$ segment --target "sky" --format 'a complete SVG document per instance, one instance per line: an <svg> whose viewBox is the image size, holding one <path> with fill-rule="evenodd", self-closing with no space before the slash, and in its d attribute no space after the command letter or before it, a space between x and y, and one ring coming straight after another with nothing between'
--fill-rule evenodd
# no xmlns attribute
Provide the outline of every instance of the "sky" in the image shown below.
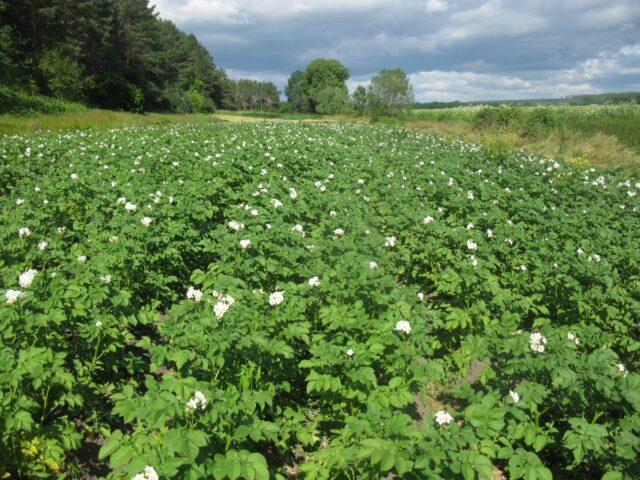
<svg viewBox="0 0 640 480"><path fill-rule="evenodd" d="M363 84L383 68L401 68L409 74L417 101L430 101L553 98L574 94L640 90L640 0L252 0L152 0L160 17L171 20L180 28L195 35L209 49L217 66L224 68L232 78L248 78L271 81L283 90L289 75L296 70L302 70L314 58L336 58L351 71L350 89Z"/></svg>

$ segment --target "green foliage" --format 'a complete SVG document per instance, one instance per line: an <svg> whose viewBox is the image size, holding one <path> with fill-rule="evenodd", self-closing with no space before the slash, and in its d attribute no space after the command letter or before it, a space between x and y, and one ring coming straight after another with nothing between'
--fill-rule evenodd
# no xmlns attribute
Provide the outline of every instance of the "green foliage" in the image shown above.
<svg viewBox="0 0 640 480"><path fill-rule="evenodd" d="M9 114L23 116L29 116L40 113L49 114L58 114L80 112L86 111L88 109L81 104L68 102L45 96L30 94L21 91L17 91L0 85L0 111Z"/></svg>
<svg viewBox="0 0 640 480"><path fill-rule="evenodd" d="M294 111L301 112L307 112L309 105L309 101L307 97L305 83L305 74L301 71L297 71L292 73L285 88L285 94L287 97L289 103Z"/></svg>
<svg viewBox="0 0 640 480"><path fill-rule="evenodd" d="M475 115L473 119L474 124L479 128L488 129L486 130L505 128L519 124L523 118L523 110L514 106L498 106L500 107L487 106L478 111Z"/></svg>
<svg viewBox="0 0 640 480"><path fill-rule="evenodd" d="M316 101L316 106L315 108L317 113L323 115L333 115L346 112L349 107L348 93L344 91L344 89L336 87L329 87L318 92L315 97Z"/></svg>
<svg viewBox="0 0 640 480"><path fill-rule="evenodd" d="M262 110L266 109L269 110L277 108L279 101L279 92L274 84L270 82L265 82L247 79L241 79L234 82L235 95L234 93L235 105L242 110L254 110L258 109Z"/></svg>
<svg viewBox="0 0 640 480"><path fill-rule="evenodd" d="M33 0L6 0L0 20L0 68L0 81L28 90L65 99L82 100L93 106L138 112L143 110L167 110L175 104L174 89L198 110L210 110L213 103L226 104L228 92L225 73L217 69L209 52L193 35L187 35L170 22L159 19L150 0L54 0L50 2L40 2ZM196 91L190 90L195 81L203 86ZM169 99L165 94L169 90Z"/></svg>
<svg viewBox="0 0 640 480"><path fill-rule="evenodd" d="M413 111L413 120L468 122L481 130L510 129L517 133L534 136L541 134L573 132L589 136L603 134L615 136L622 144L640 152L640 106L633 104L621 104L623 105L567 106L520 107L512 105L496 106L479 106L444 109Z"/></svg>
<svg viewBox="0 0 640 480"><path fill-rule="evenodd" d="M377 115L383 114L396 115L400 113L409 111L412 107L414 103L413 91L409 79L404 71L400 69L388 70L382 69L380 73L372 78L369 87L369 99L371 106L371 110Z"/></svg>
<svg viewBox="0 0 640 480"><path fill-rule="evenodd" d="M76 100L80 99L82 90L82 69L80 65L61 50L55 48L44 53L39 62L39 68L46 83L49 93L58 98L68 100Z"/></svg>
<svg viewBox="0 0 640 480"><path fill-rule="evenodd" d="M354 91L352 95L352 106L355 112L360 115L364 113L366 109L367 105L367 92L365 86L359 85Z"/></svg>
<svg viewBox="0 0 640 480"><path fill-rule="evenodd" d="M640 470L640 339L638 335L640 275L638 179L598 169L582 169L554 160L498 150L499 155L471 144L392 127L300 122L223 123L219 122L27 135L0 139L0 241L0 451L0 472L13 478L85 478L130 479L139 476L188 479L380 479L488 479L500 473L513 479L588 478L611 480L637 477Z"/></svg>
<svg viewBox="0 0 640 480"><path fill-rule="evenodd" d="M322 102L321 109L330 105L337 106L347 102L348 90L345 82L348 80L350 74L348 69L337 60L329 59L316 59L309 63L304 72L304 84L303 82L304 95L307 99L309 111L316 113L320 113L317 106ZM333 103L328 97L329 93L336 96L336 100Z"/></svg>

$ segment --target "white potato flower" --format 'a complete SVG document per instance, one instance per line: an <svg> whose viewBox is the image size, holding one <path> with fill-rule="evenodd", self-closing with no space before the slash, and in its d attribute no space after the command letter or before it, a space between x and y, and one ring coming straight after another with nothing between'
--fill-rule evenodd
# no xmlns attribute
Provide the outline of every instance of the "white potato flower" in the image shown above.
<svg viewBox="0 0 640 480"><path fill-rule="evenodd" d="M20 298L24 298L26 296L26 292L21 292L23 291L8 289L5 294L7 304L12 304L19 300Z"/></svg>
<svg viewBox="0 0 640 480"><path fill-rule="evenodd" d="M37 246L39 250L44 250L48 246L48 242L44 241L40 241Z"/></svg>
<svg viewBox="0 0 640 480"><path fill-rule="evenodd" d="M510 390L509 393L514 402L514 403L518 403L518 402L520 399L520 397L518 393Z"/></svg>
<svg viewBox="0 0 640 480"><path fill-rule="evenodd" d="M308 284L312 287L317 287L320 285L320 281L318 277L317 276L313 276L315 277L311 277L308 281Z"/></svg>
<svg viewBox="0 0 640 480"><path fill-rule="evenodd" d="M441 410L442 411L437 411L435 414L435 419L439 426L440 425L447 425L451 423L454 419L453 419L452 415L445 411Z"/></svg>
<svg viewBox="0 0 640 480"><path fill-rule="evenodd" d="M396 244L397 240L395 236L390 236L385 238L385 242L384 246L387 247L394 247Z"/></svg>
<svg viewBox="0 0 640 480"><path fill-rule="evenodd" d="M214 306L214 313L217 319L221 319L224 315L235 302L235 300L229 295L225 295L221 296L218 292L214 292L213 296L219 299Z"/></svg>
<svg viewBox="0 0 640 480"><path fill-rule="evenodd" d="M377 262L373 261L370 261L368 265L370 269L372 269L373 270L378 268L378 266Z"/></svg>
<svg viewBox="0 0 640 480"><path fill-rule="evenodd" d="M146 466L143 471L143 472L138 474L133 477L132 476L132 480L159 480L159 476L156 471L152 466Z"/></svg>
<svg viewBox="0 0 640 480"><path fill-rule="evenodd" d="M31 232L29 228L28 227L24 227L19 229L19 233L18 231L20 237L23 237L31 235Z"/></svg>
<svg viewBox="0 0 640 480"><path fill-rule="evenodd" d="M434 217L430 216L426 216L423 220L423 223L428 224L433 222L434 221Z"/></svg>
<svg viewBox="0 0 640 480"><path fill-rule="evenodd" d="M276 306L280 304L284 301L284 293L279 291L278 291L271 293L269 297L269 304L272 306Z"/></svg>
<svg viewBox="0 0 640 480"><path fill-rule="evenodd" d="M203 294L201 290L196 289L192 286L190 286L187 291L186 296L187 299L191 299L195 301L197 303L201 301Z"/></svg>
<svg viewBox="0 0 640 480"><path fill-rule="evenodd" d="M348 351L346 352L347 356L352 357L355 353L355 351L354 350L350 348L350 349L346 350Z"/></svg>
<svg viewBox="0 0 640 480"><path fill-rule="evenodd" d="M405 320L401 320L396 323L395 330L397 331L401 331L405 333L410 334L411 332L411 326L409 322Z"/></svg>
<svg viewBox="0 0 640 480"><path fill-rule="evenodd" d="M477 243L471 240L467 240L467 242L466 244L468 249L474 251L478 249Z"/></svg>
<svg viewBox="0 0 640 480"><path fill-rule="evenodd" d="M137 207L136 205L130 202L126 202L124 207L125 209L126 210L132 212L136 211Z"/></svg>
<svg viewBox="0 0 640 480"><path fill-rule="evenodd" d="M19 285L23 288L29 288L38 273L38 270L34 269L28 269L19 276Z"/></svg>
<svg viewBox="0 0 640 480"><path fill-rule="evenodd" d="M244 239L239 241L239 244L242 249L248 249L251 244L251 240L247 239Z"/></svg>
<svg viewBox="0 0 640 480"><path fill-rule="evenodd" d="M141 220L141 224L144 226L148 227L152 223L153 219L145 216Z"/></svg>
<svg viewBox="0 0 640 480"><path fill-rule="evenodd" d="M189 410L194 411L200 408L203 410L205 409L207 404L207 400L204 394L200 391L196 391L194 395L187 403L186 408Z"/></svg>
<svg viewBox="0 0 640 480"><path fill-rule="evenodd" d="M84 255L78 255L77 257L77 261L81 263L84 263L87 259L88 258Z"/></svg>
<svg viewBox="0 0 640 480"><path fill-rule="evenodd" d="M340 237L340 236L344 235L344 230L342 228L338 228L333 231L335 232L333 232L336 237Z"/></svg>
<svg viewBox="0 0 640 480"><path fill-rule="evenodd" d="M543 335L538 332L534 332L530 334L530 349L535 352L539 353L543 353L545 351L545 347L547 343L547 339Z"/></svg>
<svg viewBox="0 0 640 480"><path fill-rule="evenodd" d="M238 231L243 228L244 228L244 224L241 223L234 220L232 220L228 222L228 228L234 231Z"/></svg>

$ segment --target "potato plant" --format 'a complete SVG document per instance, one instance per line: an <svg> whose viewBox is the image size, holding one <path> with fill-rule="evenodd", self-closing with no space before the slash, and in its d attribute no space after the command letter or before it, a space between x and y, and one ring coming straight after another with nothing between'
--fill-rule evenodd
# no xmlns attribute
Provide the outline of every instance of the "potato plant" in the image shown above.
<svg viewBox="0 0 640 480"><path fill-rule="evenodd" d="M589 478L611 480L638 478L640 474L640 251L639 180L611 171L577 168L558 161L519 154L497 157L474 145L395 128L323 123L188 124L19 136L0 138L0 474L5 478L193 479L514 479Z"/></svg>

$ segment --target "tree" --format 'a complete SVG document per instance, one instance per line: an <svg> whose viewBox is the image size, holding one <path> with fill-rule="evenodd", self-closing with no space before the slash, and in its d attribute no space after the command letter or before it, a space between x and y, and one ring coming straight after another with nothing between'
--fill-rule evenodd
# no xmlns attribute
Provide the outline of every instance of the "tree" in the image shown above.
<svg viewBox="0 0 640 480"><path fill-rule="evenodd" d="M400 69L388 70L383 69L378 75L372 78L369 89L371 107L382 109L384 113L391 114L396 114L413 107L414 101L413 91L409 79L404 71Z"/></svg>
<svg viewBox="0 0 640 480"><path fill-rule="evenodd" d="M248 79L240 79L235 82L235 95L237 108L244 110L251 110L258 109L262 110L275 108L279 102L279 93L276 86L270 82L264 82Z"/></svg>
<svg viewBox="0 0 640 480"><path fill-rule="evenodd" d="M46 82L49 91L47 92L58 98L69 100L79 100L82 93L82 68L78 63L61 49L53 49L44 53L39 62L39 67Z"/></svg>
<svg viewBox="0 0 640 480"><path fill-rule="evenodd" d="M338 87L329 87L319 91L316 95L316 112L323 115L333 115L347 112L349 105L348 93Z"/></svg>
<svg viewBox="0 0 640 480"><path fill-rule="evenodd" d="M310 112L317 112L317 107L320 96L326 105L326 100L327 90L337 94L338 91L342 92L341 98L348 97L348 90L345 82L348 80L350 74L348 69L337 60L327 59L315 59L306 68L304 72L304 91L307 98L308 105Z"/></svg>
<svg viewBox="0 0 640 480"><path fill-rule="evenodd" d="M355 112L359 114L363 114L366 109L367 103L367 92L365 86L359 85L355 90L352 95L352 99L351 103Z"/></svg>
<svg viewBox="0 0 640 480"><path fill-rule="evenodd" d="M300 112L306 112L308 109L308 99L306 95L305 73L301 71L295 71L290 77L285 88L285 94L289 103L294 110Z"/></svg>

